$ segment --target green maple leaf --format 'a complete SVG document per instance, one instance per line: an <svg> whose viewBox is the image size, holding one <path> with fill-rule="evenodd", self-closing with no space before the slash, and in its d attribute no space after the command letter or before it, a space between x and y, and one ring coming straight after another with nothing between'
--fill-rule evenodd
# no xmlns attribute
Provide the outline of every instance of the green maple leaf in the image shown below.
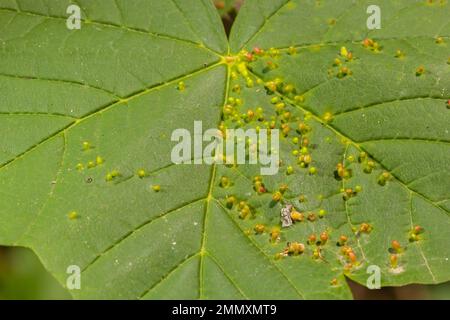
<svg viewBox="0 0 450 320"><path fill-rule="evenodd" d="M449 281L450 167L450 111L446 105L450 95L449 5L447 1L377 1L382 13L382 29L369 31L366 26L368 1L246 0L227 42L220 19L212 3L206 0L138 1L78 0L83 19L81 30L66 29L68 1L0 0L0 244L32 247L48 270L65 286L68 266L76 265L81 268L81 289L70 291L76 298L179 298L183 299L242 298L352 298L344 276L366 285L368 266L379 266L382 286ZM174 165L171 160L173 130L180 128L192 129L195 120L202 121L204 127L284 128L279 154L282 162L278 175L261 177L266 192L256 192L254 177L259 174L259 165ZM279 241L273 229L280 225L280 209L283 202L291 202L306 219L282 230ZM287 242L305 244L303 254L281 256ZM267 52L248 63L242 50L251 51L256 46ZM319 245L306 243L311 233L318 236L325 231L329 240ZM289 186L278 204L271 199L283 183ZM222 113L225 104L235 112L231 117ZM347 237L346 245L336 245L342 235ZM394 239L402 246L397 253L392 246ZM231 203L230 195L244 204ZM223 186L224 176L230 185Z"/></svg>

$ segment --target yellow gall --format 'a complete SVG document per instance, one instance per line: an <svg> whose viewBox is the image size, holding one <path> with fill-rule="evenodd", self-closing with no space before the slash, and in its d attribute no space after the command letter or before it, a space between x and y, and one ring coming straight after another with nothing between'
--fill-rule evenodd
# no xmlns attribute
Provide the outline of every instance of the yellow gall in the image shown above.
<svg viewBox="0 0 450 320"><path fill-rule="evenodd" d="M418 225L416 225L415 227L414 225L413 232L415 234L419 234L423 232L424 231L423 227L422 227Z"/></svg>
<svg viewBox="0 0 450 320"><path fill-rule="evenodd" d="M338 244L341 246L345 245L348 240L347 236L343 235L342 234L339 238Z"/></svg>
<svg viewBox="0 0 450 320"><path fill-rule="evenodd" d="M91 146L90 142L86 141L85 140L82 144L83 151L84 150L88 150L92 147Z"/></svg>
<svg viewBox="0 0 450 320"><path fill-rule="evenodd" d="M393 240L391 244L392 249L396 252L400 252L402 248L400 243L396 240Z"/></svg>
<svg viewBox="0 0 450 320"><path fill-rule="evenodd" d="M281 233L279 228L278 227L274 227L274 229L273 227L270 233L270 238L271 242L277 242L281 239L280 238Z"/></svg>
<svg viewBox="0 0 450 320"><path fill-rule="evenodd" d="M294 101L297 103L303 103L305 100L304 96L298 95L297 94L294 98Z"/></svg>
<svg viewBox="0 0 450 320"><path fill-rule="evenodd" d="M313 245L311 244L315 244L317 239L315 234L311 234L308 238L308 244Z"/></svg>
<svg viewBox="0 0 450 320"><path fill-rule="evenodd" d="M279 187L279 191L282 193L284 193L288 190L288 186L287 184L283 184Z"/></svg>
<svg viewBox="0 0 450 320"><path fill-rule="evenodd" d="M329 237L327 232L325 231L320 234L320 238L321 244L326 244L327 240L328 242Z"/></svg>
<svg viewBox="0 0 450 320"><path fill-rule="evenodd" d="M276 202L279 202L281 200L282 196L281 192L278 191L276 192L272 195L272 200Z"/></svg>
<svg viewBox="0 0 450 320"><path fill-rule="evenodd" d="M99 165L100 165L104 163L104 159L100 156L97 156L96 159L96 164Z"/></svg>
<svg viewBox="0 0 450 320"><path fill-rule="evenodd" d="M352 250L348 252L347 255L350 261L353 263L357 261L357 259L356 255L353 250Z"/></svg>
<svg viewBox="0 0 450 320"><path fill-rule="evenodd" d="M330 112L326 112L323 116L323 120L326 122L330 122L333 118L332 114Z"/></svg>
<svg viewBox="0 0 450 320"><path fill-rule="evenodd" d="M297 48L293 46L292 46L288 48L288 54L291 55L295 55L297 52Z"/></svg>
<svg viewBox="0 0 450 320"><path fill-rule="evenodd" d="M236 197L232 196L228 196L226 200L226 206L230 209L235 205L237 201Z"/></svg>
<svg viewBox="0 0 450 320"><path fill-rule="evenodd" d="M184 91L186 88L186 86L184 82L183 81L179 81L181 82L178 82L177 89L180 91Z"/></svg>
<svg viewBox="0 0 450 320"><path fill-rule="evenodd" d="M391 254L389 260L390 260L390 264L392 268L396 268L398 264L398 256L395 254Z"/></svg>
<svg viewBox="0 0 450 320"><path fill-rule="evenodd" d="M340 55L343 57L347 57L348 53L349 53L346 47L341 47L340 51Z"/></svg>
<svg viewBox="0 0 450 320"><path fill-rule="evenodd" d="M362 223L360 226L359 231L363 233L369 233L371 231L372 227L367 223Z"/></svg>
<svg viewBox="0 0 450 320"><path fill-rule="evenodd" d="M419 66L416 70L416 73L415 71L416 76L420 76L424 74L425 72L425 68L423 66Z"/></svg>
<svg viewBox="0 0 450 320"><path fill-rule="evenodd" d="M137 172L138 177L140 178L144 178L146 175L146 173L144 169L139 169Z"/></svg>
<svg viewBox="0 0 450 320"><path fill-rule="evenodd" d="M304 252L305 247L302 243L296 242L291 242L288 247L288 253L291 254L296 255L300 254Z"/></svg>

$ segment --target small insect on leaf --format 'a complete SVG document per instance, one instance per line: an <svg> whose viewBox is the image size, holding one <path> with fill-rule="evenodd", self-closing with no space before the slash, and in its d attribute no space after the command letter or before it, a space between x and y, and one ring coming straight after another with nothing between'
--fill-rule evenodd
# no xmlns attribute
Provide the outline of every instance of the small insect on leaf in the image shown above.
<svg viewBox="0 0 450 320"><path fill-rule="evenodd" d="M360 152L359 157L358 155L358 160L360 163L364 162L367 158L367 153L365 152Z"/></svg>
<svg viewBox="0 0 450 320"><path fill-rule="evenodd" d="M160 192L161 190L161 186L159 185L154 185L151 187L154 192Z"/></svg>

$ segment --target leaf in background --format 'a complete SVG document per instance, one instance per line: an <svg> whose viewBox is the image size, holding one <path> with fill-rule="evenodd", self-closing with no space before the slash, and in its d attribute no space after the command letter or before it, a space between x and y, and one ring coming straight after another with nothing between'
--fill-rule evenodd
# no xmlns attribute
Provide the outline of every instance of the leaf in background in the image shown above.
<svg viewBox="0 0 450 320"><path fill-rule="evenodd" d="M366 27L368 1L245 1L230 37L230 51L217 13L210 1L79 1L85 20L78 32L65 29L67 1L16 1L0 0L0 121L1 125L0 182L0 243L31 247L61 283L65 283L67 265L79 265L82 270L82 289L71 293L79 298L352 298L343 274L365 285L368 265L378 265L382 272L382 285L443 282L450 279L448 255L450 196L448 91L450 87L448 2L430 4L426 1L381 1L383 29L369 32ZM278 175L262 177L266 193L256 193L253 180L260 166L173 165L170 159L172 130L179 128L192 129L194 120L202 120L204 129L218 126L251 128L271 126L282 127L286 136L281 138L280 158L283 162ZM281 231L281 241L270 242L270 230L279 224L280 204L273 205L272 196L284 183L289 186L283 197L313 221L306 220ZM251 50L256 46L269 52L246 64L249 74L232 59L222 59L226 54L246 59L242 49ZM304 254L275 259L289 241L305 243ZM239 205L226 206L230 195L247 204L252 214L244 219L239 218ZM402 245L396 268L391 267L389 250L394 239ZM320 246L306 244L309 234L327 232L328 242ZM345 234L356 260L350 267L351 256L335 243ZM229 98L241 98L242 104L234 102L235 117L221 115L223 104L234 103ZM412 228L418 224L424 228L417 241L410 242ZM311 155L312 163L303 167L298 164L301 153ZM341 162L347 177L341 180L336 174L336 165ZM262 235L253 231L257 223L266 226ZM223 176L232 182L226 189L219 184ZM265 90L277 78L276 93ZM296 131L300 122L306 124L302 136ZM367 152L367 157L358 162L361 151ZM347 49L354 57L341 57ZM371 232L359 231L367 223ZM137 173L142 168L146 175L141 179ZM187 88L179 90L181 80ZM342 195L351 188L345 200Z"/></svg>

